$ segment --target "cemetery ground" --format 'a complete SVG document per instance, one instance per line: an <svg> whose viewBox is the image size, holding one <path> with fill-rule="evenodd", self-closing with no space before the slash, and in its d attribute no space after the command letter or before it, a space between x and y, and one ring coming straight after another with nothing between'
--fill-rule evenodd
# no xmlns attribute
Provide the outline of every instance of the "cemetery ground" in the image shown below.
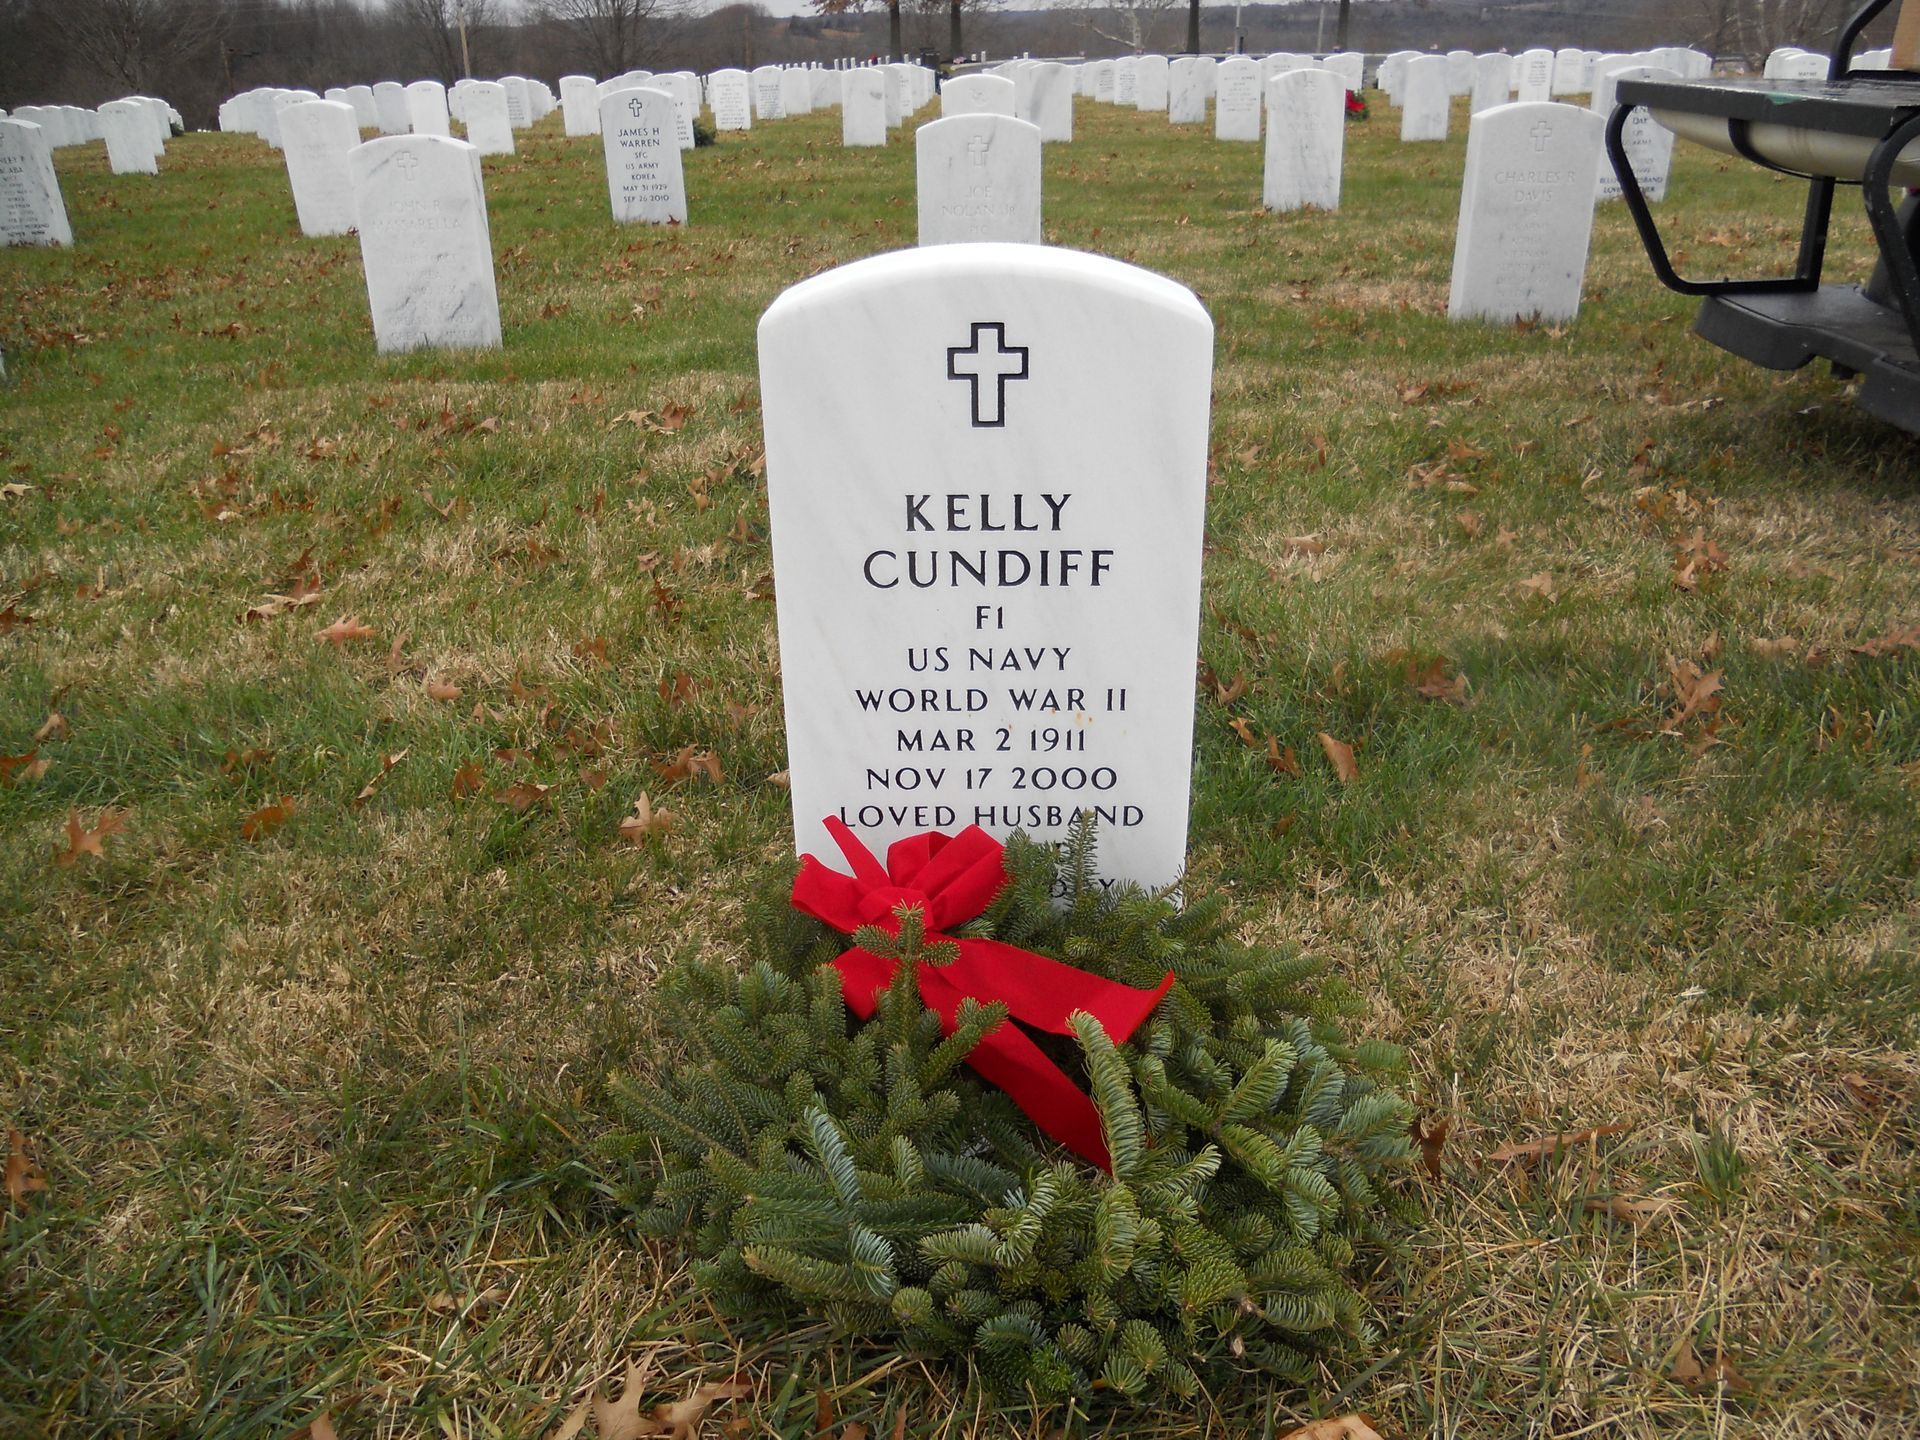
<svg viewBox="0 0 1920 1440"><path fill-rule="evenodd" d="M98 145L59 158L77 248L0 257L9 388L0 394L0 1027L11 1151L0 1276L0 1429L9 1434L291 1435L324 1413L339 1436L562 1434L589 1396L695 1401L725 1435L1079 1433L1083 1420L995 1405L960 1377L801 1329L742 1331L705 1307L669 1249L628 1238L590 1145L611 1124L604 1075L671 1063L648 993L677 955L741 952L747 899L791 873L753 350L756 318L785 285L914 238L913 146L842 152L828 111L689 153L690 228L612 226L597 139L563 139L558 113L485 170L507 348L376 359L355 239L302 240L279 157L248 136L176 139L157 178L108 176ZM1920 445L1859 415L1830 376L1765 374L1688 336L1691 303L1656 286L1619 205L1600 213L1583 312L1570 328L1450 326L1444 316L1464 140L1412 146L1376 96L1376 118L1351 130L1339 213L1259 214L1260 149L1082 100L1075 141L1045 154L1048 238L1159 269L1196 289L1219 326L1190 890L1231 892L1248 935L1318 953L1361 997L1358 1029L1403 1043L1422 1115L1424 1225L1370 1275L1388 1342L1301 1392L1246 1382L1191 1405L1092 1423L1129 1436L1282 1435L1311 1417L1366 1410L1386 1435L1895 1436L1920 1416L1920 994L1914 888L1920 853ZM1682 146L1664 219L1694 271L1762 269L1797 236L1797 186ZM1864 275L1866 230L1844 206L1830 265ZM694 1389L738 1375L744 1399Z"/></svg>

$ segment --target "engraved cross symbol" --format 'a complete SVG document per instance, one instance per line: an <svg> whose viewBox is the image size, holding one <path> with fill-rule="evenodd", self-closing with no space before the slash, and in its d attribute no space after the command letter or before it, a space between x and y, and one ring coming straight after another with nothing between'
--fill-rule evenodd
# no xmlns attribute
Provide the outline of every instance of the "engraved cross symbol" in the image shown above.
<svg viewBox="0 0 1920 1440"><path fill-rule="evenodd" d="M968 143L968 150L973 166L985 166L990 143L986 136L975 136Z"/></svg>
<svg viewBox="0 0 1920 1440"><path fill-rule="evenodd" d="M411 152L403 151L393 162L406 181L410 182L414 180L417 167L419 163L418 157Z"/></svg>
<svg viewBox="0 0 1920 1440"><path fill-rule="evenodd" d="M1545 121L1540 121L1529 133L1533 141L1533 145L1536 152L1544 152L1547 142L1551 137L1553 133L1552 127Z"/></svg>
<svg viewBox="0 0 1920 1440"><path fill-rule="evenodd" d="M636 118L642 115L646 107L644 102L636 97L629 100L628 107L630 114Z"/></svg>
<svg viewBox="0 0 1920 1440"><path fill-rule="evenodd" d="M1004 407L1007 381L1029 379L1028 347L1010 347L1005 344L1004 324L999 322L972 322L970 343L966 346L948 347L948 379L966 379L970 384L972 426L985 428L1002 427L1006 424ZM992 350L983 347L982 336L991 332ZM984 379L993 381L991 388L983 386Z"/></svg>

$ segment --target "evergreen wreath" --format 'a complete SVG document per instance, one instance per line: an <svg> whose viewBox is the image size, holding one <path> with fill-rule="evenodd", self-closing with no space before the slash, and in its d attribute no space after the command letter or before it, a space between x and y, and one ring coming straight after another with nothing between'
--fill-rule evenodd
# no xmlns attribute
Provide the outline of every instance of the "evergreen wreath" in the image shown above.
<svg viewBox="0 0 1920 1440"><path fill-rule="evenodd" d="M696 1280L725 1314L782 1321L804 1312L848 1337L973 1362L995 1392L1041 1399L1188 1396L1240 1369L1304 1380L1317 1355L1360 1350L1379 1335L1351 1275L1359 1250L1392 1248L1394 1222L1412 1218L1412 1201L1391 1179L1409 1156L1409 1106L1386 1086L1403 1066L1398 1046L1343 1038L1336 1020L1357 1010L1351 995L1307 956L1245 947L1229 937L1223 902L1097 884L1090 820L1060 848L1013 836L1003 857L1009 879L987 910L952 934L999 939L1123 983L1151 986L1169 969L1177 982L1132 1040L1117 1048L1090 1015L1075 1016L1073 1042L1037 1037L1062 1064L1084 1070L1113 1162L1109 1176L1053 1148L1007 1097L962 1068L970 1049L1006 1016L1004 1006L964 1001L950 1037L918 997L918 969L952 960L953 942L927 938L919 910L901 909L897 936L866 925L852 943L899 964L871 1022L850 1021L833 961L848 940L778 899L760 902L749 929L759 956L744 973L719 960L682 961L662 979L662 1033L685 1038L685 1053L647 1076L613 1076L610 1089L631 1128L603 1142L642 1233L685 1240Z"/></svg>

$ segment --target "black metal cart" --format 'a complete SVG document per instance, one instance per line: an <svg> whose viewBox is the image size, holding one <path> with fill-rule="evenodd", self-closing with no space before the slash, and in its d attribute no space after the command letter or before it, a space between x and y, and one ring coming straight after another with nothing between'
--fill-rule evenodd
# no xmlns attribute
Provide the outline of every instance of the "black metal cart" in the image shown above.
<svg viewBox="0 0 1920 1440"><path fill-rule="evenodd" d="M1892 0L1869 0L1840 33L1825 81L1708 79L1685 81L1621 80L1605 136L1617 175L1632 177L1622 133L1636 107L1725 124L1727 148L1767 168L1808 180L1808 191L1794 273L1761 279L1689 280L1676 272L1647 202L1634 183L1623 183L1623 196L1659 280L1676 291L1704 297L1694 327L1697 334L1732 353L1771 369L1796 369L1817 357L1829 360L1837 373L1863 376L1858 402L1864 410L1909 432L1920 433L1920 194L1909 193L1897 209L1891 191L1894 168L1907 147L1920 140L1920 72L1850 69L1854 44L1865 28ZM1820 283L1835 189L1842 184L1859 185L1880 257L1867 286ZM1851 138L1866 150L1857 179L1797 168L1763 152L1755 137L1784 133Z"/></svg>

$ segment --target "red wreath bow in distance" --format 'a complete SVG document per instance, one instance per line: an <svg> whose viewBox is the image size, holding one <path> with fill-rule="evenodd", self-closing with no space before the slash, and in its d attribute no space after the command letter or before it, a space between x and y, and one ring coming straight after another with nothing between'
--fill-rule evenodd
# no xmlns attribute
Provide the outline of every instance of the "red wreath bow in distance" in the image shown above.
<svg viewBox="0 0 1920 1440"><path fill-rule="evenodd" d="M962 1000L1005 1003L1011 1019L1045 1032L1071 1035L1068 1018L1081 1010L1096 1017L1115 1044L1127 1039L1173 985L1172 971L1152 990L1131 987L996 940L949 937L942 932L981 914L1006 881L1002 844L975 825L951 837L937 830L905 838L889 847L885 868L840 819L829 817L823 822L853 870L852 876L833 870L811 855L804 856L791 894L794 907L849 935L866 923L897 935L899 907L918 908L924 914L928 940L950 940L959 956L946 966L923 965L917 974L921 998L951 1035ZM1049 1136L1103 1169L1111 1169L1098 1113L1091 1099L1014 1023L1004 1022L976 1045L967 1064L1006 1093ZM854 947L836 960L846 1004L861 1019L871 1018L895 973L896 962Z"/></svg>

